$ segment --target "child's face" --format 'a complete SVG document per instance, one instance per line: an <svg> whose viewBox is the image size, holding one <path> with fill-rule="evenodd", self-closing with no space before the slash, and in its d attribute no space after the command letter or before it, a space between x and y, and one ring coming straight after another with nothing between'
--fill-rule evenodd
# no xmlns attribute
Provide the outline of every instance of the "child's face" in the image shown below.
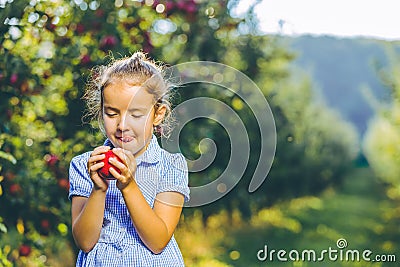
<svg viewBox="0 0 400 267"><path fill-rule="evenodd" d="M165 114L165 107L161 107L156 111L154 108L154 102L153 95L149 94L145 89L139 86L135 86L124 80L120 80L111 82L103 91L103 112L104 126L107 136L116 148L117 147L129 150L136 156L142 154L146 149L147 145L152 138L153 126L159 124L162 120Z"/></svg>

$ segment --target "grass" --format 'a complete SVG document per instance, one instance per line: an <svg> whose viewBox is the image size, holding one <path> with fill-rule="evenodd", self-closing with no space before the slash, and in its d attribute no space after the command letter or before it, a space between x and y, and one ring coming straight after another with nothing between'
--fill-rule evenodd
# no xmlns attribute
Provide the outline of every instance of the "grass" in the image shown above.
<svg viewBox="0 0 400 267"><path fill-rule="evenodd" d="M267 246L269 250L284 250L288 253L294 249L300 252L304 250L315 250L318 256L322 250L331 248L339 250L336 243L338 239L343 238L347 241L347 247L341 251L345 253L349 250L357 250L361 253L368 248L373 252L371 259L377 254L395 254L399 250L400 236L396 223L390 213L397 206L386 197L384 186L374 177L369 168L359 168L347 177L344 184L340 190L329 189L319 196L309 196L290 200L260 211L247 221L242 220L238 212L232 221L227 214L223 212L210 218L205 227L202 223L201 214L196 214L190 218L186 218L177 231L176 236L183 252L187 265L196 267L211 266L324 266L397 266L397 263L359 262L342 260L332 261L326 253L323 262L310 262L290 261L287 253L288 262L278 261L276 253L273 263L269 259L261 262L257 257L257 252ZM396 259L400 261L399 253Z"/></svg>

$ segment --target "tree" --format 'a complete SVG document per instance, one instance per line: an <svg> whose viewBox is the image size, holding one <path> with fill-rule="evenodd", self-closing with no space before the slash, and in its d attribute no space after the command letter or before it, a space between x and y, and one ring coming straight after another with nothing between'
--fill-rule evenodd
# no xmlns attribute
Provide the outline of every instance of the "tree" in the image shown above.
<svg viewBox="0 0 400 267"><path fill-rule="evenodd" d="M220 201L200 208L207 215L222 209L238 209L249 215L252 209L273 203L279 194L270 192L284 192L281 197L317 192L338 180L352 153L348 147L352 134L351 130L336 128L336 135L331 133L330 122L338 123L338 118L325 111L325 107L312 104L310 85L294 86L284 82L290 75L287 65L294 58L275 38L266 36L254 36L255 23L251 16L232 17L227 6L233 8L238 1L143 1L58 1L5 1L1 2L0 51L0 106L2 151L15 158L16 163L2 162L1 174L5 177L1 184L3 193L0 197L2 224L13 230L1 236L0 247L10 246L9 260L22 264L31 259L36 265L44 264L39 256L44 252L50 262L52 254L59 256L59 251L66 250L57 240L57 236L70 239L70 246L74 248L70 228L70 204L67 198L68 186L68 169L71 158L102 143L104 138L101 133L81 121L84 106L81 98L86 80L93 66L107 63L110 56L128 55L137 50L144 50L153 58L164 61L170 65L193 60L206 60L224 63L238 69L257 82L268 100L274 113L278 132L278 149L271 176L266 184L251 198L247 192L248 183L257 160L259 133L249 131L254 151L244 178L234 190ZM249 129L253 129L256 123L250 111L236 96L223 93L214 87L197 86L196 90L184 89L180 91L181 101L203 95L219 99L235 109ZM181 144L188 156L198 156L198 139L206 136L214 137L216 141L226 147L226 135L213 129L211 121L203 120L198 126L186 128L188 138ZM191 183L201 183L206 174L213 178L224 169L226 154L222 153L212 167L207 172L191 174ZM293 193L289 178L295 176L302 179L303 186ZM289 164L297 167L287 170ZM299 119L305 122L299 126Z"/></svg>
<svg viewBox="0 0 400 267"><path fill-rule="evenodd" d="M363 142L363 151L371 168L380 181L385 185L387 198L398 207L400 200L400 183L399 179L400 149L399 143L400 139L400 82L398 74L400 67L397 61L399 58L399 54L394 48L394 44L388 43L386 49L388 56L391 61L388 67L379 66L377 72L382 82L388 89L391 94L391 101L382 103L375 102L376 115L369 123ZM388 212L386 216L381 216L385 223L385 235L391 238L397 235L400 218L395 209L391 212Z"/></svg>

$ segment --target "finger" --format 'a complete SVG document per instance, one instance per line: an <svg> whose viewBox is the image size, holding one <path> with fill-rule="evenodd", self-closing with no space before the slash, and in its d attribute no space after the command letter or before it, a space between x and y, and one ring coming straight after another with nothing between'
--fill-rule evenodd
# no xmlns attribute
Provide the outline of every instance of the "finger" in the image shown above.
<svg viewBox="0 0 400 267"><path fill-rule="evenodd" d="M104 163L102 161L105 157L105 155L104 154L101 154L97 155L91 155L91 156L88 160L87 166L90 172L91 171L95 171L104 166ZM102 164L101 166L98 164Z"/></svg>
<svg viewBox="0 0 400 267"><path fill-rule="evenodd" d="M123 162L124 163L129 166L129 165L131 162L135 162L135 159L131 151L120 148L114 148L113 151Z"/></svg>
<svg viewBox="0 0 400 267"><path fill-rule="evenodd" d="M92 178L93 183L96 189L100 189L104 188L107 189L109 184L109 181L105 179L103 179L96 173L94 174L93 174L91 178Z"/></svg>
<svg viewBox="0 0 400 267"><path fill-rule="evenodd" d="M105 154L103 153L104 154L93 155L92 154L88 160L88 163L91 164L93 164L99 161L101 161L105 158Z"/></svg>
<svg viewBox="0 0 400 267"><path fill-rule="evenodd" d="M110 166L109 171L113 176L113 177L117 179L122 179L120 178L125 177L123 175L116 171L117 170L113 167L111 167Z"/></svg>
<svg viewBox="0 0 400 267"><path fill-rule="evenodd" d="M134 178L129 171L129 173L124 173L122 172L121 174L116 171L112 166L109 170L110 172L114 177L117 181L117 186L121 191L121 189L126 187L130 182L134 181Z"/></svg>
<svg viewBox="0 0 400 267"><path fill-rule="evenodd" d="M104 162L100 162L102 161L98 162L94 162L90 164L89 165L89 171L92 172L97 172L97 170L98 170L104 166Z"/></svg>
<svg viewBox="0 0 400 267"><path fill-rule="evenodd" d="M99 153L101 154L95 153L93 153L91 154L89 159L95 159L93 160L103 159L105 157L105 153Z"/></svg>
<svg viewBox="0 0 400 267"><path fill-rule="evenodd" d="M112 150L114 154L118 156L124 164L127 164L127 157L123 151L123 149L119 148L115 148Z"/></svg>
<svg viewBox="0 0 400 267"><path fill-rule="evenodd" d="M110 162L112 164L116 166L120 170L123 175L127 176L132 175L135 173L136 169L136 161L134 156L130 151L119 148L112 151L123 161L124 166L120 165L120 164L117 160Z"/></svg>
<svg viewBox="0 0 400 267"><path fill-rule="evenodd" d="M126 174L128 169L129 169L128 164L121 162L114 158L110 158L109 161L109 163L117 169L122 173Z"/></svg>
<svg viewBox="0 0 400 267"><path fill-rule="evenodd" d="M91 155L92 156L102 154L106 152L112 148L108 146L98 146L100 147L96 147L93 151Z"/></svg>
<svg viewBox="0 0 400 267"><path fill-rule="evenodd" d="M90 155L87 165L88 169L89 169L99 161L103 160L105 157L104 153L111 149L109 146L99 146L94 149Z"/></svg>

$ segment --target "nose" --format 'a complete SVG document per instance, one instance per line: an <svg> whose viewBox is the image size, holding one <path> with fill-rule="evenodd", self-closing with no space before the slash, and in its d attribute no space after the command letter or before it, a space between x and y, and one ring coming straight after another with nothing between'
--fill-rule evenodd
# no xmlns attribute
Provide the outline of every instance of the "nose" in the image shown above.
<svg viewBox="0 0 400 267"><path fill-rule="evenodd" d="M118 122L117 129L122 132L126 131L127 130L128 130L127 118L126 114L125 114L121 116Z"/></svg>

